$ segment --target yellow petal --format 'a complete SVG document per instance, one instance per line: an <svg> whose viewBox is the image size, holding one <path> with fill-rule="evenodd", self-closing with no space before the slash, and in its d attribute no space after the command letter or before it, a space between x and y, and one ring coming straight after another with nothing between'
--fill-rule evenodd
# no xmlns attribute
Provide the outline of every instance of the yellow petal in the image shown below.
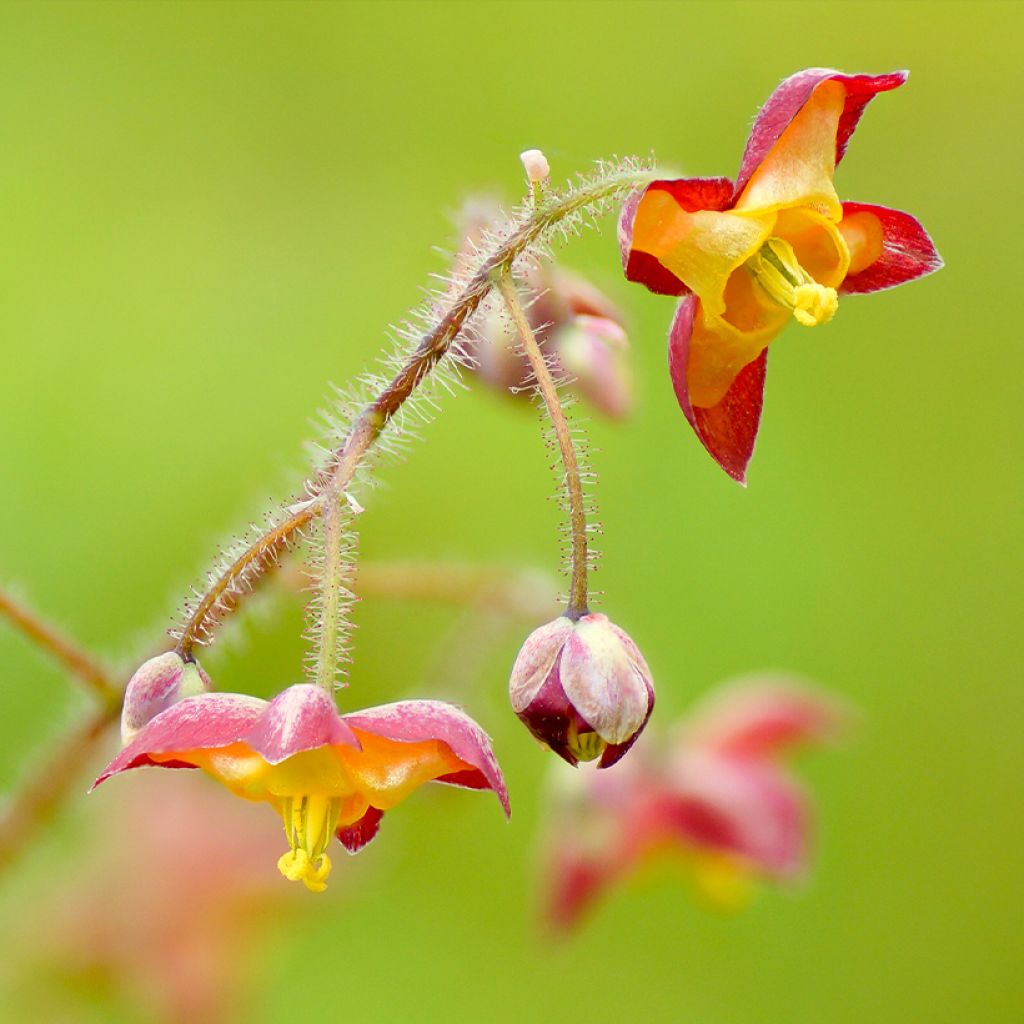
<svg viewBox="0 0 1024 1024"><path fill-rule="evenodd" d="M797 206L813 207L838 222L842 217L842 208L833 184L838 123L845 104L846 90L843 84L833 79L819 84L803 107L789 124L748 182L735 206L735 210L763 212Z"/></svg>

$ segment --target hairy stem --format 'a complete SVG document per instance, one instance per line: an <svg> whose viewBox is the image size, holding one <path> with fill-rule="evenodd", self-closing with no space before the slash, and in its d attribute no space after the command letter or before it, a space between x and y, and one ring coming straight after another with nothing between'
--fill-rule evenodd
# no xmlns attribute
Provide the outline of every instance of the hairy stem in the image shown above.
<svg viewBox="0 0 1024 1024"><path fill-rule="evenodd" d="M53 625L45 621L25 605L17 601L8 593L0 588L0 613L16 628L54 659L107 704L119 703L121 693L104 668L89 654L68 638Z"/></svg>
<svg viewBox="0 0 1024 1024"><path fill-rule="evenodd" d="M340 495L332 485L323 492L323 509L321 515L325 552L319 578L319 621L316 683L333 698L337 677L338 644L341 604L342 544L342 512Z"/></svg>
<svg viewBox="0 0 1024 1024"><path fill-rule="evenodd" d="M556 226L570 216L591 209L649 179L647 172L618 173L566 194L552 196L531 212L518 228L489 255L485 256L476 272L433 327L424 336L396 375L355 420L343 444L335 451L330 465L306 486L309 499L294 507L287 518L276 524L248 548L212 583L193 611L178 640L177 652L188 659L200 637L209 636L218 621L238 606L246 589L276 565L280 556L294 541L297 535L321 510L320 497L329 484L340 494L347 489L361 461L392 418L449 350L470 318L494 286L496 279L508 273L517 259Z"/></svg>
<svg viewBox="0 0 1024 1024"><path fill-rule="evenodd" d="M577 456L567 421L549 368L517 295L515 284L508 273L502 273L499 284L503 300L514 322L553 427L563 463L570 518L571 550L571 577L568 616L577 619L588 612L588 596L587 575L588 559L584 497Z"/></svg>

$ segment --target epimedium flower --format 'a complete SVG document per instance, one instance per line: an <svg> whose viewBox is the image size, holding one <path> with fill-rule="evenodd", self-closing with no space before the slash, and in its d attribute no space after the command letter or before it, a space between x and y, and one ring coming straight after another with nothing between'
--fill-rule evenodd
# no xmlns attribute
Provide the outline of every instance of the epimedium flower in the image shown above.
<svg viewBox="0 0 1024 1024"><path fill-rule="evenodd" d="M535 297L527 312L529 323L556 376L566 378L568 390L612 420L624 419L632 410L633 384L628 355L628 339L621 312L608 296L581 275L548 263L537 263L524 270L524 284ZM533 392L529 361L521 350L502 310L498 307L486 310L477 324L475 340L466 344L474 373L490 387L528 402ZM468 201L460 218L464 242L455 266L464 266L474 253L489 225L500 221L498 205L483 198Z"/></svg>
<svg viewBox="0 0 1024 1024"><path fill-rule="evenodd" d="M493 790L508 816L509 808L506 786L485 732L470 718L451 704L427 700L407 700L340 715L328 693L313 684L296 684L269 701L239 694L207 693L183 698L145 723L98 778L95 785L120 772L146 765L174 768L200 768L242 799L267 802L281 815L290 848L277 863L284 877L321 892L332 867L327 849L335 836L350 853L356 852L376 836L382 816L425 782L435 781L468 788Z"/></svg>
<svg viewBox="0 0 1024 1024"><path fill-rule="evenodd" d="M571 765L600 758L598 767L605 768L615 764L631 747L645 727L653 709L655 696L650 670L632 639L603 614L589 613L577 619L563 615L531 633L518 654L510 676L510 698L514 711L534 736Z"/></svg>
<svg viewBox="0 0 1024 1024"><path fill-rule="evenodd" d="M645 741L629 759L610 772L583 771L574 776L562 771L555 780L547 812L545 917L559 930L575 926L599 897L652 860L667 855L684 866L700 896L717 907L731 910L745 903L753 880L792 881L806 871L811 824L808 801L802 789L780 761L783 754L794 745L832 741L848 716L838 702L810 688L786 680L760 680L740 683L712 696L705 706L677 725L669 742L660 746Z"/></svg>
<svg viewBox="0 0 1024 1024"><path fill-rule="evenodd" d="M874 76L811 68L787 78L770 97L754 122L735 182L723 177L656 180L629 198L620 218L619 237L626 277L660 294L682 296L669 333L669 360L672 383L681 409L706 449L730 476L743 483L760 422L768 347L791 318L807 328L828 322L838 309L840 295L866 293L899 285L938 269L943 264L924 228L909 214L877 205L840 201L833 184L833 173L867 104L878 93L895 89L907 80L906 71Z"/></svg>

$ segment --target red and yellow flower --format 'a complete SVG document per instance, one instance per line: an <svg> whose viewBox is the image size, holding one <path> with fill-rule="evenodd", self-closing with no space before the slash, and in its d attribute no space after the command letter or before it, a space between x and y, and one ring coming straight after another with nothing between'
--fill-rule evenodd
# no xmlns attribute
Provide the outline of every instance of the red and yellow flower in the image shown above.
<svg viewBox="0 0 1024 1024"><path fill-rule="evenodd" d="M911 215L881 206L839 201L832 176L865 107L876 94L904 84L906 71L871 77L811 68L785 79L762 108L750 134L736 182L726 178L657 179L627 200L620 222L620 243L626 276L657 293L682 296L670 333L669 354L672 383L683 412L705 447L728 474L743 483L761 416L767 349L791 317L807 328L828 322L837 311L840 295L869 292L898 285L938 269L942 262L925 230Z"/></svg>
<svg viewBox="0 0 1024 1024"><path fill-rule="evenodd" d="M428 700L401 701L340 716L330 696L312 683L289 687L270 702L239 694L209 693L186 697L155 716L143 726L98 778L97 786L112 775L147 764L171 768L200 768L242 799L267 802L281 815L290 848L277 863L283 876L321 892L332 867L327 850L335 836L349 852L357 852L376 835L381 817L424 783L434 781L475 789L491 789L509 814L507 790L486 734L474 721L452 705Z"/></svg>

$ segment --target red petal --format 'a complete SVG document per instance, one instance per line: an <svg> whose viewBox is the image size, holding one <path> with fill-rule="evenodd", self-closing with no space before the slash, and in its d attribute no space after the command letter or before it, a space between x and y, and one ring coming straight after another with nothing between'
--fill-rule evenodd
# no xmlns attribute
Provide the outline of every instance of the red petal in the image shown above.
<svg viewBox="0 0 1024 1024"><path fill-rule="evenodd" d="M817 85L825 81L834 80L841 82L847 90L845 106L839 122L836 143L836 165L841 161L848 142L866 106L877 93L894 89L905 83L909 72L899 71L880 76L848 75L829 69L809 69L792 75L779 85L760 110L749 136L743 156L734 194L738 197L762 161L788 125L804 105Z"/></svg>
<svg viewBox="0 0 1024 1024"><path fill-rule="evenodd" d="M679 302L671 327L669 338L669 369L676 397L684 414L708 452L731 477L742 484L746 484L746 470L753 453L761 416L766 368L767 348L756 359L741 370L725 395L716 405L709 407L695 407L690 402L687 375L690 339L698 306L697 297L691 296Z"/></svg>
<svg viewBox="0 0 1024 1024"><path fill-rule="evenodd" d="M893 287L936 271L944 265L925 229L914 217L907 213L876 205L848 202L843 204L843 218L864 212L874 215L881 224L883 233L883 251L879 258L860 272L847 276L840 288L841 292L852 294L866 293Z"/></svg>
<svg viewBox="0 0 1024 1024"><path fill-rule="evenodd" d="M94 784L94 788L114 774L143 765L154 764L151 755L167 754L199 749L221 748L245 740L267 708L267 702L254 697L235 694L210 693L183 699L151 720L107 767ZM185 762L178 761L173 767L191 767Z"/></svg>
<svg viewBox="0 0 1024 1024"><path fill-rule="evenodd" d="M249 746L271 764L278 764L295 754L331 745L343 744L360 749L360 744L345 721L338 714L334 701L321 687L310 683L290 686L274 698L247 738Z"/></svg>
<svg viewBox="0 0 1024 1024"><path fill-rule="evenodd" d="M685 734L684 741L687 745L695 745L746 758L766 758L796 744L811 742L823 743L834 739L851 717L850 712L839 701L793 679L763 677L740 682L713 696L695 715Z"/></svg>
<svg viewBox="0 0 1024 1024"><path fill-rule="evenodd" d="M624 203L618 226L618 237L624 272L628 280L643 284L654 293L677 296L689 295L690 289L669 271L651 254L632 249L634 221L639 204L648 191L657 190L668 192L684 210L691 212L702 209L723 210L730 204L733 192L732 181L727 178L692 178L688 179L658 180L633 192Z"/></svg>
<svg viewBox="0 0 1024 1024"><path fill-rule="evenodd" d="M375 707L344 716L344 720L353 727L397 741L415 742L438 740L445 743L459 759L472 767L472 773L478 777L472 788L489 789L495 792L506 814L510 813L507 789L488 737L476 722L456 707L443 702L426 700L409 700ZM436 781L452 781L458 785L467 785L466 772L457 772Z"/></svg>
<svg viewBox="0 0 1024 1024"><path fill-rule="evenodd" d="M371 806L361 818L349 825L338 829L336 834L337 838L350 854L354 854L358 852L376 837L382 817L384 812Z"/></svg>

